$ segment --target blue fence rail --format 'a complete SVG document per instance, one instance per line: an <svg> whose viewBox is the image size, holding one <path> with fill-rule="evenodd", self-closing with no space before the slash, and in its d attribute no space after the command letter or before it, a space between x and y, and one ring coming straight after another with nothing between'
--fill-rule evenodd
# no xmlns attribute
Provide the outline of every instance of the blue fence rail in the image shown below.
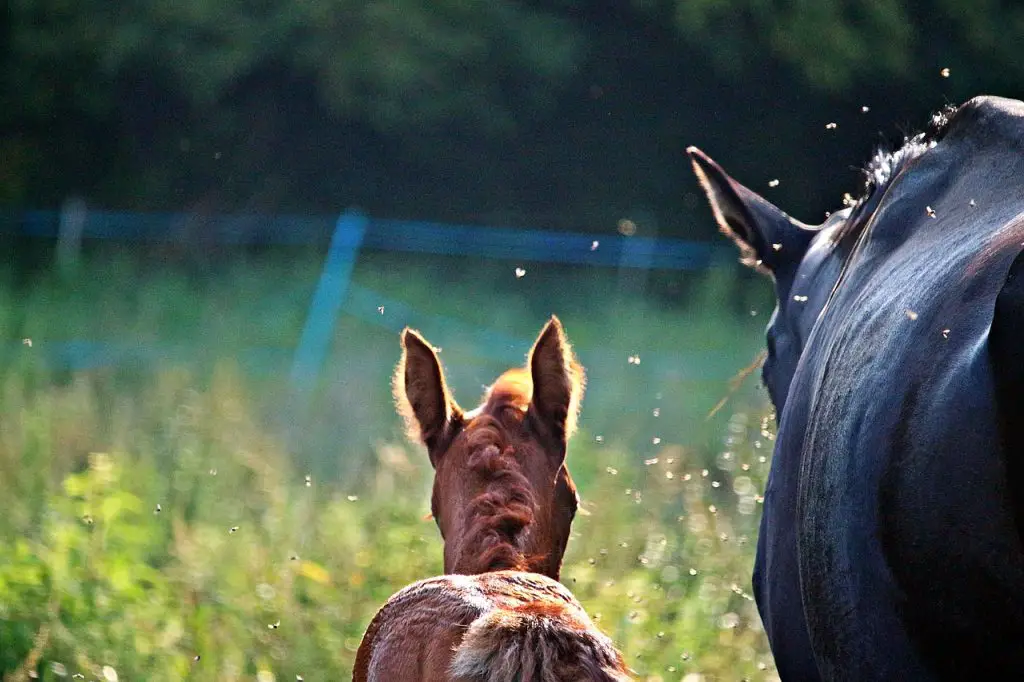
<svg viewBox="0 0 1024 682"><path fill-rule="evenodd" d="M735 263L734 250L720 245L669 238L572 233L376 219L352 210L333 220L325 217L152 213L82 210L75 221L58 211L34 211L0 214L0 233L52 239L67 239L67 225L74 224L74 240L97 239L143 242L173 242L195 237L208 244L329 245L325 264L309 309L300 342L293 355L291 374L292 385L305 392L313 385L326 356L339 311L353 302L345 300L353 295L362 300L384 300L374 292L350 286L351 273L361 249L409 252L638 269L701 270ZM163 355L140 348L133 354L123 343L116 346L88 341L72 341L63 348L71 357L66 358L72 369L116 362L118 358ZM485 335L501 334L481 329Z"/></svg>
<svg viewBox="0 0 1024 682"><path fill-rule="evenodd" d="M402 221L367 217L361 249L397 251L590 265L651 269L698 270L735 262L734 252L722 245L671 238L573 233L526 229L453 225L419 221ZM279 245L328 244L335 232L337 218L315 217L243 215L205 215L170 213L143 213L89 210L83 216L81 238L132 241L175 242L193 234L205 241L227 244L258 244ZM27 211L23 213L0 215L0 232L15 233L36 237L58 238L62 215L57 211Z"/></svg>

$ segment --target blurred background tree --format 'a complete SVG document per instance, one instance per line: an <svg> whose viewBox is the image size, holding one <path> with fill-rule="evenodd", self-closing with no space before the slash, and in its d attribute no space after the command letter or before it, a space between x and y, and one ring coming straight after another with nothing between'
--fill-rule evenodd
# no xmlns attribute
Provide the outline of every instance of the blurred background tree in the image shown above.
<svg viewBox="0 0 1024 682"><path fill-rule="evenodd" d="M5 175L12 177L4 198L8 202L52 203L69 190L86 191L105 203L177 206L212 196L215 203L333 210L341 197L361 199L366 190L350 192L348 187L373 184L376 169L412 155L412 165L445 150L441 137L510 138L523 118L551 107L558 87L578 64L582 36L569 22L510 3L413 2L214 2L191 0L171 5L147 0L118 4L14 1L3 49Z"/></svg>
<svg viewBox="0 0 1024 682"><path fill-rule="evenodd" d="M697 202L681 150L689 143L702 144L754 186L780 176L774 198L811 220L857 182L855 171L875 146L923 123L932 109L983 92L1019 96L1024 67L1017 38L1024 29L1024 8L996 0L965 4L954 0L641 0L614 2L303 1L186 0L170 4L144 0L113 4L89 0L11 0L0 46L0 201L9 206L55 206L73 191L108 207L332 212L355 202L384 215L583 229L610 229L626 213L644 216L640 229L706 237L707 222L689 220Z"/></svg>

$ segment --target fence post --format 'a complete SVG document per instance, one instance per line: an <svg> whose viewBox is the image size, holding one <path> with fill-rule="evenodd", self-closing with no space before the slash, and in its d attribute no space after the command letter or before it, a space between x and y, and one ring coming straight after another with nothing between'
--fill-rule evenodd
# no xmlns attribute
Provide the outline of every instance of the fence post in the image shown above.
<svg viewBox="0 0 1024 682"><path fill-rule="evenodd" d="M85 201L76 195L67 199L62 206L59 215L58 237L56 249L56 262L58 270L61 275L73 274L78 268L82 239L88 215L88 211Z"/></svg>
<svg viewBox="0 0 1024 682"><path fill-rule="evenodd" d="M360 211L348 210L338 218L323 269L311 303L304 328L294 356L290 377L292 386L304 392L313 387L329 348L331 337L341 305L346 295L355 261L369 222L368 217Z"/></svg>

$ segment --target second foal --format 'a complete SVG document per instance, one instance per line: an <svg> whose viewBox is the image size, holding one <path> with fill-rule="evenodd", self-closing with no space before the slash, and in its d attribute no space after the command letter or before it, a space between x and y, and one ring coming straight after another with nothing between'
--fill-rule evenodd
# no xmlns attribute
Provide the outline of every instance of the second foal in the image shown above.
<svg viewBox="0 0 1024 682"><path fill-rule="evenodd" d="M357 682L616 682L629 679L624 661L609 639L598 631L574 596L557 581L577 503L576 489L565 466L566 446L574 427L584 382L583 370L574 356L558 319L551 317L530 352L526 368L506 371L487 392L482 406L464 413L449 393L437 354L419 334L407 328L402 337L403 354L395 375L395 397L411 437L425 444L435 475L431 507L444 541L444 575L414 583L392 596L371 621L357 653L353 678Z"/></svg>

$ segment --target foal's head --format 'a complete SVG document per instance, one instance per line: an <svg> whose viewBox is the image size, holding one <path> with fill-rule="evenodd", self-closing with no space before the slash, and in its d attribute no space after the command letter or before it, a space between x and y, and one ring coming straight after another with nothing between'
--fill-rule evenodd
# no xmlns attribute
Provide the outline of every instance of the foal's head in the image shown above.
<svg viewBox="0 0 1024 682"><path fill-rule="evenodd" d="M437 354L419 333L406 328L402 336L403 353L394 380L395 397L411 438L425 444L435 472L431 510L444 540L444 568L446 573L474 574L503 569L528 570L557 579L577 505L576 489L565 466L567 442L573 431L584 385L583 369L576 360L558 318L550 318L529 353L527 367L506 371L488 390L481 405L466 413L458 406L448 390Z"/></svg>

